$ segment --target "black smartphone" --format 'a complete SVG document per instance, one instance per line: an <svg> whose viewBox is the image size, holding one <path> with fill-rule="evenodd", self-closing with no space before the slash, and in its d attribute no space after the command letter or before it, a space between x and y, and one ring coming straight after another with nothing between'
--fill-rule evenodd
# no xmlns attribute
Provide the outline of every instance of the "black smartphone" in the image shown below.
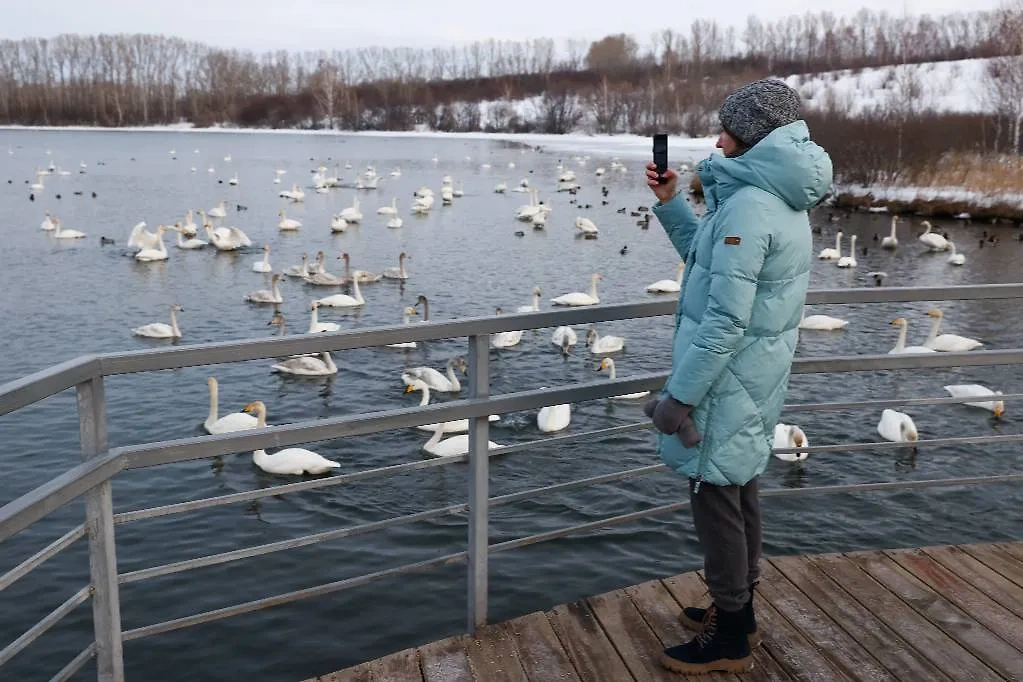
<svg viewBox="0 0 1023 682"><path fill-rule="evenodd" d="M668 167L668 136L665 134L655 134L653 137L653 161L656 167L658 174L658 182L662 184L666 181L664 174Z"/></svg>

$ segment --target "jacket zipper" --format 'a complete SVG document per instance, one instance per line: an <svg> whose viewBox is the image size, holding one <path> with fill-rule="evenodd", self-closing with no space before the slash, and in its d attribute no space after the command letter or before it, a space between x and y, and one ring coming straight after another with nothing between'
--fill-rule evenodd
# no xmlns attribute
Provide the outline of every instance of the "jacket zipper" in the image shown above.
<svg viewBox="0 0 1023 682"><path fill-rule="evenodd" d="M700 445L700 452L694 487L693 494L698 494L704 477L704 471L706 467L710 449L708 441L705 439ZM716 412L716 397L711 403L708 414L712 414Z"/></svg>

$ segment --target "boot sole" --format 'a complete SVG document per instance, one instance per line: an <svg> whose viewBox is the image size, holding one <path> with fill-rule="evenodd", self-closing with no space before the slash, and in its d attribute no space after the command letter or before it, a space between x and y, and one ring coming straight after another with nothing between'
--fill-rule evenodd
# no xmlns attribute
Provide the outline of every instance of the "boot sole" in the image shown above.
<svg viewBox="0 0 1023 682"><path fill-rule="evenodd" d="M708 674L714 672L737 673L745 673L753 670L754 664L752 655L739 659L724 659L702 664L690 664L682 662L662 654L661 661L662 666L671 671L682 674Z"/></svg>
<svg viewBox="0 0 1023 682"><path fill-rule="evenodd" d="M703 628L703 623L689 619L683 611L679 616L678 621L687 629L696 633L702 632ZM751 648L759 647L762 643L762 638L758 630L748 634L748 641Z"/></svg>

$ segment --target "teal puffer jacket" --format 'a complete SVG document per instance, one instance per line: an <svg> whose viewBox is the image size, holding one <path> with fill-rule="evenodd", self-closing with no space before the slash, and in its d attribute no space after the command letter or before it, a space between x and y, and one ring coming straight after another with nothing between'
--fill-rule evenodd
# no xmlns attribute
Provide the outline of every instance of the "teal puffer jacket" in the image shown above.
<svg viewBox="0 0 1023 682"><path fill-rule="evenodd" d="M731 159L715 154L697 165L708 211L698 220L681 194L652 209L687 266L675 322L672 370L664 390L680 402L695 406L692 417L704 440L694 448L685 448L678 436L658 434L658 453L667 465L683 476L717 485L743 485L767 469L774 429L784 403L812 261L812 240L807 210L819 201L832 183L832 162L826 151L811 141L806 123L798 121L775 130L744 154Z"/></svg>

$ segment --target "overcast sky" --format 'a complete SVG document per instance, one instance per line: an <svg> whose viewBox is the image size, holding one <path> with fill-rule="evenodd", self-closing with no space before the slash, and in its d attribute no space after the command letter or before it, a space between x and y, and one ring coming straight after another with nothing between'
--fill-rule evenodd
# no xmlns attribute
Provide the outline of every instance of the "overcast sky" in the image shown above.
<svg viewBox="0 0 1023 682"><path fill-rule="evenodd" d="M653 32L665 28L685 29L694 18L716 19L721 24L742 24L750 13L768 20L809 10L851 14L863 7L905 9L914 14L961 11L967 5L960 0L833 0L824 3L812 0L731 0L716 13L712 2L675 1L638 4L621 0L517 0L495 3L484 0L168 0L160 3L131 0L46 0L41 4L28 2L20 9L8 8L0 25L0 36L6 38L47 37L62 33L162 33L222 46L255 49L338 49L371 45L394 46L434 46L485 39L570 38L595 39L613 32L632 33L644 43ZM973 9L989 9L1000 5L999 0L977 0L968 4Z"/></svg>

